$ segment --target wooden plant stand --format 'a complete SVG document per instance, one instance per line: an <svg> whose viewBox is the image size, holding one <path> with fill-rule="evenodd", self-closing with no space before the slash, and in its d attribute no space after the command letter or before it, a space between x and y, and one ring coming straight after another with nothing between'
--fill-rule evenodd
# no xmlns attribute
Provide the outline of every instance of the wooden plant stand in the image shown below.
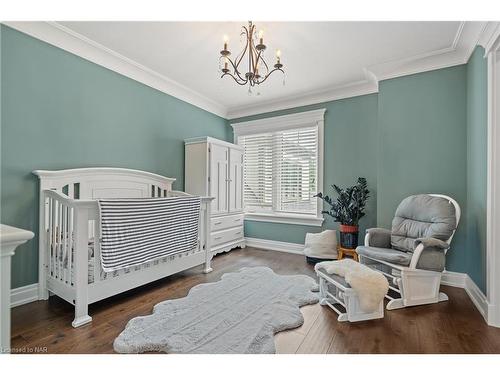
<svg viewBox="0 0 500 375"><path fill-rule="evenodd" d="M352 249L344 248L340 246L338 246L337 249L338 254L338 258L336 259L340 260L342 259L347 255L353 258L353 260L358 261L359 261L358 256L355 249Z"/></svg>

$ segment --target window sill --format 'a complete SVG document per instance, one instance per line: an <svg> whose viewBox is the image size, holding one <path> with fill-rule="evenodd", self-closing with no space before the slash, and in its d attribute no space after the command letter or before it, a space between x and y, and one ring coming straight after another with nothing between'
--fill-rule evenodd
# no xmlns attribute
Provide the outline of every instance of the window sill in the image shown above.
<svg viewBox="0 0 500 375"><path fill-rule="evenodd" d="M316 217L309 215L294 215L290 214L284 215L275 214L257 213L245 213L245 220L251 221L266 222L276 223L291 224L311 226L322 226L324 219L323 217Z"/></svg>

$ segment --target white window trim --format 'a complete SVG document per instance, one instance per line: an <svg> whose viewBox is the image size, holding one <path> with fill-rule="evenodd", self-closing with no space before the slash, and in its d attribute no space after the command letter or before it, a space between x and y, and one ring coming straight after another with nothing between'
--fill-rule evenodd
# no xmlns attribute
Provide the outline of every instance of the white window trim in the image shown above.
<svg viewBox="0 0 500 375"><path fill-rule="evenodd" d="M236 123L232 123L234 138L234 143L237 145L239 136L301 128L318 125L318 169L317 184L319 191L323 191L324 153L324 116L326 109L321 109L287 115L271 117L257 120ZM324 220L322 213L323 207L323 201L318 199L316 216L311 215L268 213L245 213L245 220L291 224L315 226L321 226Z"/></svg>

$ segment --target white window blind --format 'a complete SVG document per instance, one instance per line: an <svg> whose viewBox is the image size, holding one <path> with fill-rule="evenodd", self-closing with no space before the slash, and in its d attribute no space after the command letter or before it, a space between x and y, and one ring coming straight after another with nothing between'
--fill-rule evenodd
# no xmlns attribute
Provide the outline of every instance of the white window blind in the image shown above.
<svg viewBox="0 0 500 375"><path fill-rule="evenodd" d="M314 196L317 192L318 168L318 125L301 128L240 136L237 142L244 147L244 197L245 211L250 212L265 213L302 214L317 215L317 200Z"/></svg>

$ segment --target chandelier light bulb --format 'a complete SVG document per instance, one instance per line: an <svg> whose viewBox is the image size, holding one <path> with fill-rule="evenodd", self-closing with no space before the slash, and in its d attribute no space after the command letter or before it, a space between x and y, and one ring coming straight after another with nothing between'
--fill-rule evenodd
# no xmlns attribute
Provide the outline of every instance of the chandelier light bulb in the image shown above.
<svg viewBox="0 0 500 375"><path fill-rule="evenodd" d="M263 40L264 30L261 29L259 32L259 38L261 46L263 44Z"/></svg>
<svg viewBox="0 0 500 375"><path fill-rule="evenodd" d="M229 41L229 38L227 34L224 34L223 37L223 42L226 43Z"/></svg>

